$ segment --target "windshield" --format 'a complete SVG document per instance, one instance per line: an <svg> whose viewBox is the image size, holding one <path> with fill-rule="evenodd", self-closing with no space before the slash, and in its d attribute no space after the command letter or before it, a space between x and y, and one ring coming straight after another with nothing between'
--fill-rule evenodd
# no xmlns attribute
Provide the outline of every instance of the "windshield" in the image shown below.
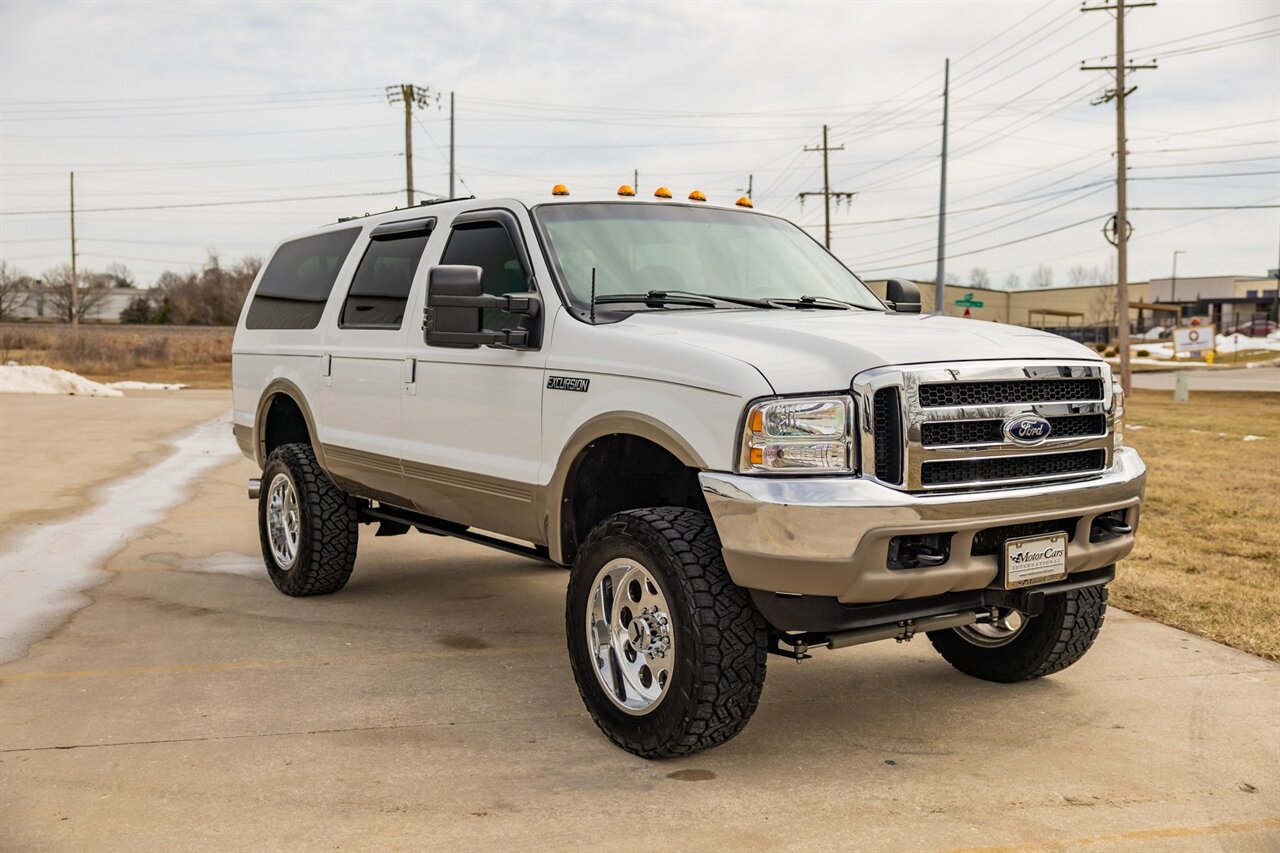
<svg viewBox="0 0 1280 853"><path fill-rule="evenodd" d="M799 228L782 219L739 211L673 205L606 203L541 205L534 214L548 239L552 261L573 300L583 306L590 302L593 267L595 271L597 297L655 291L672 291L762 300L813 297L837 300L880 311L885 307L860 280Z"/></svg>

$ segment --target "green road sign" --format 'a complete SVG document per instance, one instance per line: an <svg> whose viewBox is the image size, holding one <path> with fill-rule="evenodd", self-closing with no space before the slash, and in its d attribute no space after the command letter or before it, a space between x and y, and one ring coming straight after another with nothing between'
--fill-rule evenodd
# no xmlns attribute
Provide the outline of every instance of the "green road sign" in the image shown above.
<svg viewBox="0 0 1280 853"><path fill-rule="evenodd" d="M955 300L954 304L958 307L979 308L984 307L984 302L980 300L975 300L972 293L967 293L963 298Z"/></svg>

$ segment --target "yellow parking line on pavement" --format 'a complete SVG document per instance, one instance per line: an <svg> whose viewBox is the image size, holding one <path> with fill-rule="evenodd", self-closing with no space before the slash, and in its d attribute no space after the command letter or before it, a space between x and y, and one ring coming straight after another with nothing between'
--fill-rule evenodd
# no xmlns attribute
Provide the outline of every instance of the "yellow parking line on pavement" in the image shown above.
<svg viewBox="0 0 1280 853"><path fill-rule="evenodd" d="M246 670L285 667L333 666L368 663L421 661L451 658L502 655L540 654L553 652L564 653L564 644L545 644L532 646L509 648L488 648L394 653L327 658L268 659L111 668L64 671L0 674L0 683L12 682L201 672Z"/></svg>
<svg viewBox="0 0 1280 853"><path fill-rule="evenodd" d="M948 853L1046 853L1050 851L1064 851L1117 842L1169 840L1273 829L1280 829L1280 817L1272 817L1248 822L1228 823L1189 827L1176 827L1145 829L1113 834L1019 843L1005 846L965 848L948 851Z"/></svg>

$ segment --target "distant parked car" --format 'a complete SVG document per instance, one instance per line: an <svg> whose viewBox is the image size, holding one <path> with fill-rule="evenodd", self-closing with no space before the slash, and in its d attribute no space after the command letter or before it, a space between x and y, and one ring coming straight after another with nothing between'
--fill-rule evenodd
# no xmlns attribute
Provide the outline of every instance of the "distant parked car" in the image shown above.
<svg viewBox="0 0 1280 853"><path fill-rule="evenodd" d="M1240 335L1252 337L1265 337L1277 331L1280 326L1276 321L1268 320L1263 321L1257 321L1241 325L1230 330L1225 334Z"/></svg>
<svg viewBox="0 0 1280 853"><path fill-rule="evenodd" d="M1133 335L1136 339L1152 341L1165 339L1169 337L1169 330L1162 326L1156 326L1144 332Z"/></svg>

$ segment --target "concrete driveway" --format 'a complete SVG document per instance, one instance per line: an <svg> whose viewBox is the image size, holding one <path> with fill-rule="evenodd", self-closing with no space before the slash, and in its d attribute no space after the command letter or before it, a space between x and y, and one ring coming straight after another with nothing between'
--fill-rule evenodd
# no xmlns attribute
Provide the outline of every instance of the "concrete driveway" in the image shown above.
<svg viewBox="0 0 1280 853"><path fill-rule="evenodd" d="M744 734L725 746L678 762L648 763L614 748L595 729L576 693L563 647L564 571L462 543L416 534L376 540L366 528L355 573L346 591L319 599L290 599L275 592L260 563L253 507L242 491L253 466L242 460L221 463L109 559L81 609L0 671L0 848L16 850L584 849L1115 850L1274 850L1280 847L1280 666L1114 610L1090 656L1065 673L1029 684L999 687L952 671L923 639L824 653L803 664L773 658L760 709ZM8 418L0 442L40 440ZM71 476L54 455L40 458L52 476Z"/></svg>

